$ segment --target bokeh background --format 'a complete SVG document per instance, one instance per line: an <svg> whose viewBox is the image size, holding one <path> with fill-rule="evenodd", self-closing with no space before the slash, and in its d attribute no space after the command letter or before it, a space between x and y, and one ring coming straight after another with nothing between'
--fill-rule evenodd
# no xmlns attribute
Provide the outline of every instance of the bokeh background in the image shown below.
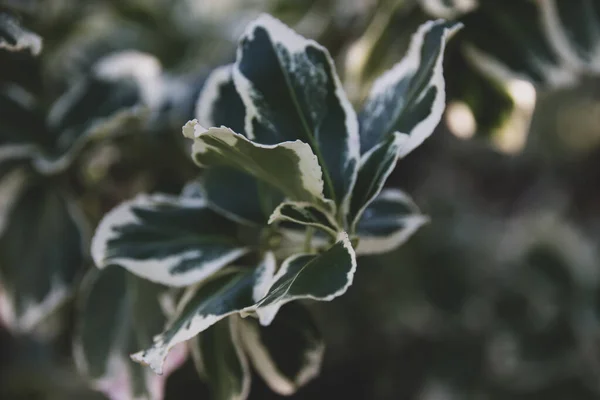
<svg viewBox="0 0 600 400"><path fill-rule="evenodd" d="M26 26L45 40L39 61L24 60L17 68L0 61L0 80L15 79L50 103L66 90L72 77L85 72L100 58L116 50L135 49L155 55L178 87L193 100L210 70L234 60L236 43L246 24L261 12L271 13L304 35L324 44L334 56L338 71L353 103L360 104L373 79L402 58L411 36L421 22L438 17L461 19L466 26L448 45L444 64L448 105L444 118L431 138L399 164L387 184L409 192L431 220L409 242L389 255L361 258L354 284L346 295L330 303L309 304L324 334L327 347L322 373L291 399L484 400L507 399L582 400L600 398L600 76L596 53L589 55L589 69L565 64L552 53L552 41L544 36L538 1L289 0L4 0L1 6L17 12ZM88 152L72 177L79 201L92 220L113 205L142 191L178 192L185 181L193 177L196 170L181 150L180 126L193 116L193 101L172 104L165 123L137 136L109 140ZM89 390L72 365L71 346L74 306L68 303L30 334L16 334L0 326L0 399L103 399L102 395ZM190 361L168 379L166 400L209 398ZM592 53L600 48L600 8L596 0L568 1L573 15L589 15L584 24L597 36L588 47ZM253 379L251 399L278 399L259 379ZM505 71L490 67L481 51L508 65Z"/></svg>

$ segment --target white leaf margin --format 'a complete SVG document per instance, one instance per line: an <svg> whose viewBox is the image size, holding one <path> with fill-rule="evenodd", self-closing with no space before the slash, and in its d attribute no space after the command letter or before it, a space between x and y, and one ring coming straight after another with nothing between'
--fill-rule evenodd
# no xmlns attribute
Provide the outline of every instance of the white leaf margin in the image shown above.
<svg viewBox="0 0 600 400"><path fill-rule="evenodd" d="M246 352L244 352L243 344L241 338L241 319L239 318L231 317L228 322L230 326L231 339L237 356L242 368L243 379L241 392L235 396L226 400L246 400L250 394L251 382L252 378L251 373L250 366ZM205 380L209 378L206 373L206 367L203 360L202 353L196 340L190 343L190 351L192 355L196 369L201 378Z"/></svg>
<svg viewBox="0 0 600 400"><path fill-rule="evenodd" d="M212 117L213 104L219 99L219 92L222 85L233 80L233 64L227 64L219 67L213 70L207 78L197 100L195 108L195 117L201 126L210 127L216 126Z"/></svg>
<svg viewBox="0 0 600 400"><path fill-rule="evenodd" d="M256 28L261 27L265 29L274 45L280 45L293 54L305 53L305 49L310 46L324 53L328 62L335 89L335 93L345 114L345 124L348 135L348 161L357 160L357 165L360 158L360 142L358 118L355 110L348 98L337 72L334 62L328 50L314 40L305 38L279 20L268 14L263 13L247 26L242 38L252 39ZM233 78L235 86L246 108L245 123L246 135L251 139L255 138L252 120L256 119L264 122L252 99L255 92L251 81L246 78L240 70L238 64L242 57L242 48L238 47L236 60L233 70ZM341 201L341 207L344 213L347 208L356 179L358 168L355 168L346 196Z"/></svg>
<svg viewBox="0 0 600 400"><path fill-rule="evenodd" d="M286 221L300 224L307 226L315 227L323 230L335 238L341 230L338 223L331 215L331 211L327 211L315 204L307 202L287 202L285 201L278 205L270 216L267 223L270 225L279 221ZM287 206L291 206L300 209L313 208L322 213L326 218L330 226L323 225L319 223L303 223L282 213L281 209Z"/></svg>
<svg viewBox="0 0 600 400"><path fill-rule="evenodd" d="M201 250L192 250L179 254L159 259L145 260L138 260L126 257L108 258L107 246L110 240L120 235L113 229L117 226L140 223L132 211L133 206L150 207L157 204L170 204L183 207L196 208L209 207L203 198L180 197L161 194L139 194L134 198L119 205L107 213L99 224L92 239L91 248L92 259L97 267L101 269L112 264L116 264L136 275L154 282L177 287L187 286L192 282L198 282L208 277L218 270L250 251L250 249L243 247L231 251L218 258L207 263L201 268L181 274L173 275L169 274L169 267L181 261L198 256Z"/></svg>
<svg viewBox="0 0 600 400"><path fill-rule="evenodd" d="M300 171L302 183L307 192L317 200L324 201L322 171L316 156L309 145L299 140L282 142L274 145L265 145L254 142L224 126L218 127L205 128L199 124L198 120L194 119L185 124L182 130L185 137L193 140L192 153L202 154L208 152L208 147L203 141L203 136L211 136L230 146L234 146L239 141L245 142L256 148L267 149L285 148L297 154L300 160L298 167Z"/></svg>
<svg viewBox="0 0 600 400"><path fill-rule="evenodd" d="M320 372L325 348L324 342L319 341L306 356L306 363L296 376L291 380L282 373L270 356L269 352L260 340L260 334L257 326L245 321L240 321L242 326L240 337L243 346L254 367L272 390L277 393L284 396L289 396L296 392L298 388L304 385L317 376Z"/></svg>
<svg viewBox="0 0 600 400"><path fill-rule="evenodd" d="M150 348L138 352L131 355L132 360L142 364L147 365L156 373L160 375L163 373L163 364L171 348L180 343L187 341L216 323L225 318L235 314L246 315L253 313L261 315L253 306L242 309L233 310L220 314L214 314L196 315L191 319L188 327L180 330L166 342L160 333L154 339L154 343ZM268 252L263 261L257 268L256 273L258 276L255 283L253 294L254 301L266 291L267 285L272 282L272 277L275 273L276 263L273 253ZM191 299L196 291L204 282L189 288L184 294L179 304L174 321ZM230 270L223 270L219 273L230 273Z"/></svg>
<svg viewBox="0 0 600 400"><path fill-rule="evenodd" d="M402 158L419 146L431 135L441 119L445 108L445 81L443 73L443 62L446 45L449 38L464 27L461 23L456 23L453 27L444 29L439 55L436 60L432 76L428 87L434 86L437 90L432 107L427 117L418 123L408 134L409 142L401 151L398 157ZM388 89L408 75L418 73L421 62L421 52L425 35L436 26L447 22L441 18L437 20L429 21L421 25L411 39L408 51L402 60L375 80L367 98L367 103L385 93Z"/></svg>
<svg viewBox="0 0 600 400"><path fill-rule="evenodd" d="M0 322L10 331L17 334L21 334L35 332L36 327L46 318L62 306L72 295L74 289L55 279L50 282L50 288L47 294L41 302L30 301L25 307L26 311L21 316L16 315L14 306L7 289L2 287L2 278L0 275ZM12 208L15 206L19 196L25 190L28 183L27 176L23 169L18 169L8 174L0 183L0 206L7 206L5 213L0 215L0 235L4 234ZM67 212L70 216L80 235L81 241L80 251L83 260L88 253L89 241L91 230L86 218L77 205L69 196L61 195L66 204ZM7 190L16 190L12 193L14 197L11 198Z"/></svg>
<svg viewBox="0 0 600 400"><path fill-rule="evenodd" d="M351 259L351 266L346 276L346 282L343 287L332 293L323 297L319 297L307 294L301 295L287 296L287 291L281 297L281 299L266 306L261 306L264 298L255 305L244 311L254 310L258 315L260 324L264 326L270 325L280 308L287 303L297 300L306 299L310 299L320 301L330 301L344 294L352 284L357 266L356 255L355 251L350 241L347 233L342 231L338 234L336 242L333 246L341 242ZM283 276L287 273L292 262L301 257L308 256L319 257L314 254L299 253L288 257L282 264L277 272L273 277L265 295L266 296L273 285Z"/></svg>
<svg viewBox="0 0 600 400"><path fill-rule="evenodd" d="M408 205L413 214L397 218L397 221L406 225L392 234L384 237L365 235L361 235L357 232L359 240L356 250L356 255L372 255L385 253L395 249L404 243L420 228L431 221L427 215L422 214L419 208L410 197L404 192L398 189L393 189L389 188L382 191L379 196L380 199L402 203Z"/></svg>
<svg viewBox="0 0 600 400"><path fill-rule="evenodd" d="M375 190L372 194L359 209L351 222L351 232L355 232L357 224L365 210L371 203L381 192L389 176L395 168L399 159L404 152L405 155L405 149L411 145L410 139L409 135L398 132L393 132L393 140L390 146L394 149L396 154L394 160L382 174L382 179L378 182ZM361 157L359 171L360 171L363 166L377 150L386 145L385 141L378 144L372 148Z"/></svg>

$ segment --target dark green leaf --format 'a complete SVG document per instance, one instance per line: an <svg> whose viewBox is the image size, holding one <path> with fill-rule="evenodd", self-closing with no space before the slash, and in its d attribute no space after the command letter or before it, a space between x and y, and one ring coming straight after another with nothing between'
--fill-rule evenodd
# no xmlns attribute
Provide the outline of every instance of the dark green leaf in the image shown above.
<svg viewBox="0 0 600 400"><path fill-rule="evenodd" d="M410 145L410 140L407 135L402 134L395 132L384 141L376 146L362 157L357 179L351 201L348 222L352 233L355 232L357 223L365 209L381 191L388 177L395 167L400 153L403 151L404 146Z"/></svg>
<svg viewBox="0 0 600 400"><path fill-rule="evenodd" d="M443 59L446 43L452 34L462 27L460 23L439 21L428 21L422 25L412 38L408 52L401 61L375 81L364 106L359 116L360 128L361 154L367 152L394 132L401 132L409 135L409 142L402 150L401 157L407 154L422 143L426 138L430 136L440 120L445 107L445 84L443 74Z"/></svg>
<svg viewBox="0 0 600 400"><path fill-rule="evenodd" d="M158 376L130 360L129 354L133 351L151 344L153 335L164 327L165 319L158 300L160 292L159 286L138 278L115 266L100 270L91 270L85 280L80 295L78 322L74 347L75 358L78 369L90 382L93 388L101 391L112 400L129 399L161 400L167 376L184 362L186 355L186 347L182 345L172 352L166 363L164 376Z"/></svg>
<svg viewBox="0 0 600 400"><path fill-rule="evenodd" d="M75 82L53 105L49 113L47 124L55 139L55 143L37 161L35 165L42 173L55 173L63 170L70 165L73 160L88 142L116 135L139 131L151 119L151 112L160 106L164 96L161 66L155 57L142 53L133 51L125 51L111 54L97 62L91 72Z"/></svg>
<svg viewBox="0 0 600 400"><path fill-rule="evenodd" d="M334 238L337 238L337 233L341 230L330 214L315 206L309 203L295 202L284 202L277 207L269 218L269 224L276 222L281 222L285 221L307 226L311 226L320 229L329 234Z"/></svg>
<svg viewBox="0 0 600 400"><path fill-rule="evenodd" d="M134 199L123 203L108 213L99 224L92 242L92 256L97 266L101 268L113 264L118 265L141 277L160 283L173 286L189 286L204 279L249 251L249 249L240 244L236 239L237 225L208 208L205 200L198 198L189 198L155 194L156 195L140 195Z"/></svg>
<svg viewBox="0 0 600 400"><path fill-rule="evenodd" d="M172 347L180 343L190 339L219 321L231 315L242 312L249 313L255 310L250 308L266 293L267 285L271 282L275 269L275 261L273 255L268 253L264 260L257 268L227 269L215 275L209 280L196 287L190 288L181 301L175 316L167 328L154 338L154 344L150 347L131 356L134 360L143 364L148 365L157 373L162 373L164 360Z"/></svg>
<svg viewBox="0 0 600 400"><path fill-rule="evenodd" d="M249 394L251 379L251 375L247 360L240 343L240 322L239 317L231 317L216 323L210 328L198 334L192 342L192 350L198 368L206 378L211 389L211 399L216 400L245 400Z"/></svg>
<svg viewBox="0 0 600 400"><path fill-rule="evenodd" d="M316 157L309 146L301 141L287 142L275 145L263 145L253 142L225 127L205 129L194 120L189 122L183 127L184 136L194 140L193 151L193 158L198 165L207 167L216 166L227 166L247 173L279 189L292 200L312 202L318 204L326 203L323 197L323 183L321 170Z"/></svg>
<svg viewBox="0 0 600 400"><path fill-rule="evenodd" d="M268 217L263 210L259 182L253 177L245 173L235 169L227 167L217 167L215 168L208 168L203 175L203 186L205 193L206 199L211 207L216 211L232 220L243 224L258 225L266 225ZM279 197L279 203L283 198Z"/></svg>
<svg viewBox="0 0 600 400"><path fill-rule="evenodd" d="M327 50L315 42L302 37L279 21L268 15L262 15L249 26L241 39L234 71L235 84L246 107L246 117L245 128L247 136L259 143L271 145L287 141L300 140L311 145L323 170L326 197L334 200L338 206L344 206L354 183L359 155L358 125L355 113L342 88L330 55Z"/></svg>
<svg viewBox="0 0 600 400"><path fill-rule="evenodd" d="M352 283L357 264L354 251L346 233L341 232L336 243L324 252L318 255L301 254L290 257L284 261L274 277L266 295L253 307L257 312L262 325L268 325L272 322L280 307L288 302L300 299L310 299L324 301L330 301L344 294Z"/></svg>
<svg viewBox="0 0 600 400"><path fill-rule="evenodd" d="M24 181L25 177L16 172L11 172L5 176L0 185L0 191L13 191L12 198L9 192L4 199L10 212L3 215L0 242L0 279L4 305L3 318L11 329L17 331L30 331L42 320L62 304L71 294L71 288L84 261L85 248L87 244L87 233L85 223L76 206L68 197L43 183L32 180Z"/></svg>
<svg viewBox="0 0 600 400"><path fill-rule="evenodd" d="M233 80L233 63L216 69L209 75L205 82L196 106L196 117L201 125L207 127L212 127L225 126L231 129L235 132L245 135L244 123L245 119L245 107L235 87Z"/></svg>
<svg viewBox="0 0 600 400"><path fill-rule="evenodd" d="M379 254L393 250L403 243L425 223L429 220L427 216L423 215L409 196L397 189L384 189L370 204L363 213L358 223L356 232L359 238L359 242L356 250L357 254Z"/></svg>
<svg viewBox="0 0 600 400"><path fill-rule="evenodd" d="M246 224L265 225L269 216L276 206L283 200L280 193L266 184L258 182L255 177L236 169L224 167L214 167L206 170L203 176L204 180L204 189L208 203L218 212L235 221ZM210 74L205 83L197 103L196 116L200 124L205 127L220 126L227 126L235 132L245 135L244 125L245 113L245 107L234 85L232 73L233 65L228 65L216 69Z"/></svg>

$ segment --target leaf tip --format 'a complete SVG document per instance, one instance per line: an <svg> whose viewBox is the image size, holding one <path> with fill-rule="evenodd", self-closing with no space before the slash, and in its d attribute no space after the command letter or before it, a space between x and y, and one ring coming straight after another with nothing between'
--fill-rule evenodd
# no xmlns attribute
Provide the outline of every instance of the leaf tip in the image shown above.
<svg viewBox="0 0 600 400"><path fill-rule="evenodd" d="M164 358L157 349L151 348L151 349L140 351L136 353L130 355L130 357L133 361L138 363L144 366L148 366L158 375L163 375L163 368Z"/></svg>
<svg viewBox="0 0 600 400"><path fill-rule="evenodd" d="M182 128L182 132L185 137L191 139L195 139L199 137L203 133L208 130L200 124L196 118L187 122Z"/></svg>

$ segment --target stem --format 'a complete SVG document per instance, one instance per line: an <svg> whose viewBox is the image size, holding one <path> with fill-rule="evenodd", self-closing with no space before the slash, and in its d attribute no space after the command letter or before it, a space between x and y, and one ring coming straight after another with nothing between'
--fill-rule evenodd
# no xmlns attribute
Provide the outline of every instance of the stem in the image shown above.
<svg viewBox="0 0 600 400"><path fill-rule="evenodd" d="M312 253L312 240L314 231L314 227L310 226L308 226L306 230L306 233L304 245L304 251L307 253Z"/></svg>

